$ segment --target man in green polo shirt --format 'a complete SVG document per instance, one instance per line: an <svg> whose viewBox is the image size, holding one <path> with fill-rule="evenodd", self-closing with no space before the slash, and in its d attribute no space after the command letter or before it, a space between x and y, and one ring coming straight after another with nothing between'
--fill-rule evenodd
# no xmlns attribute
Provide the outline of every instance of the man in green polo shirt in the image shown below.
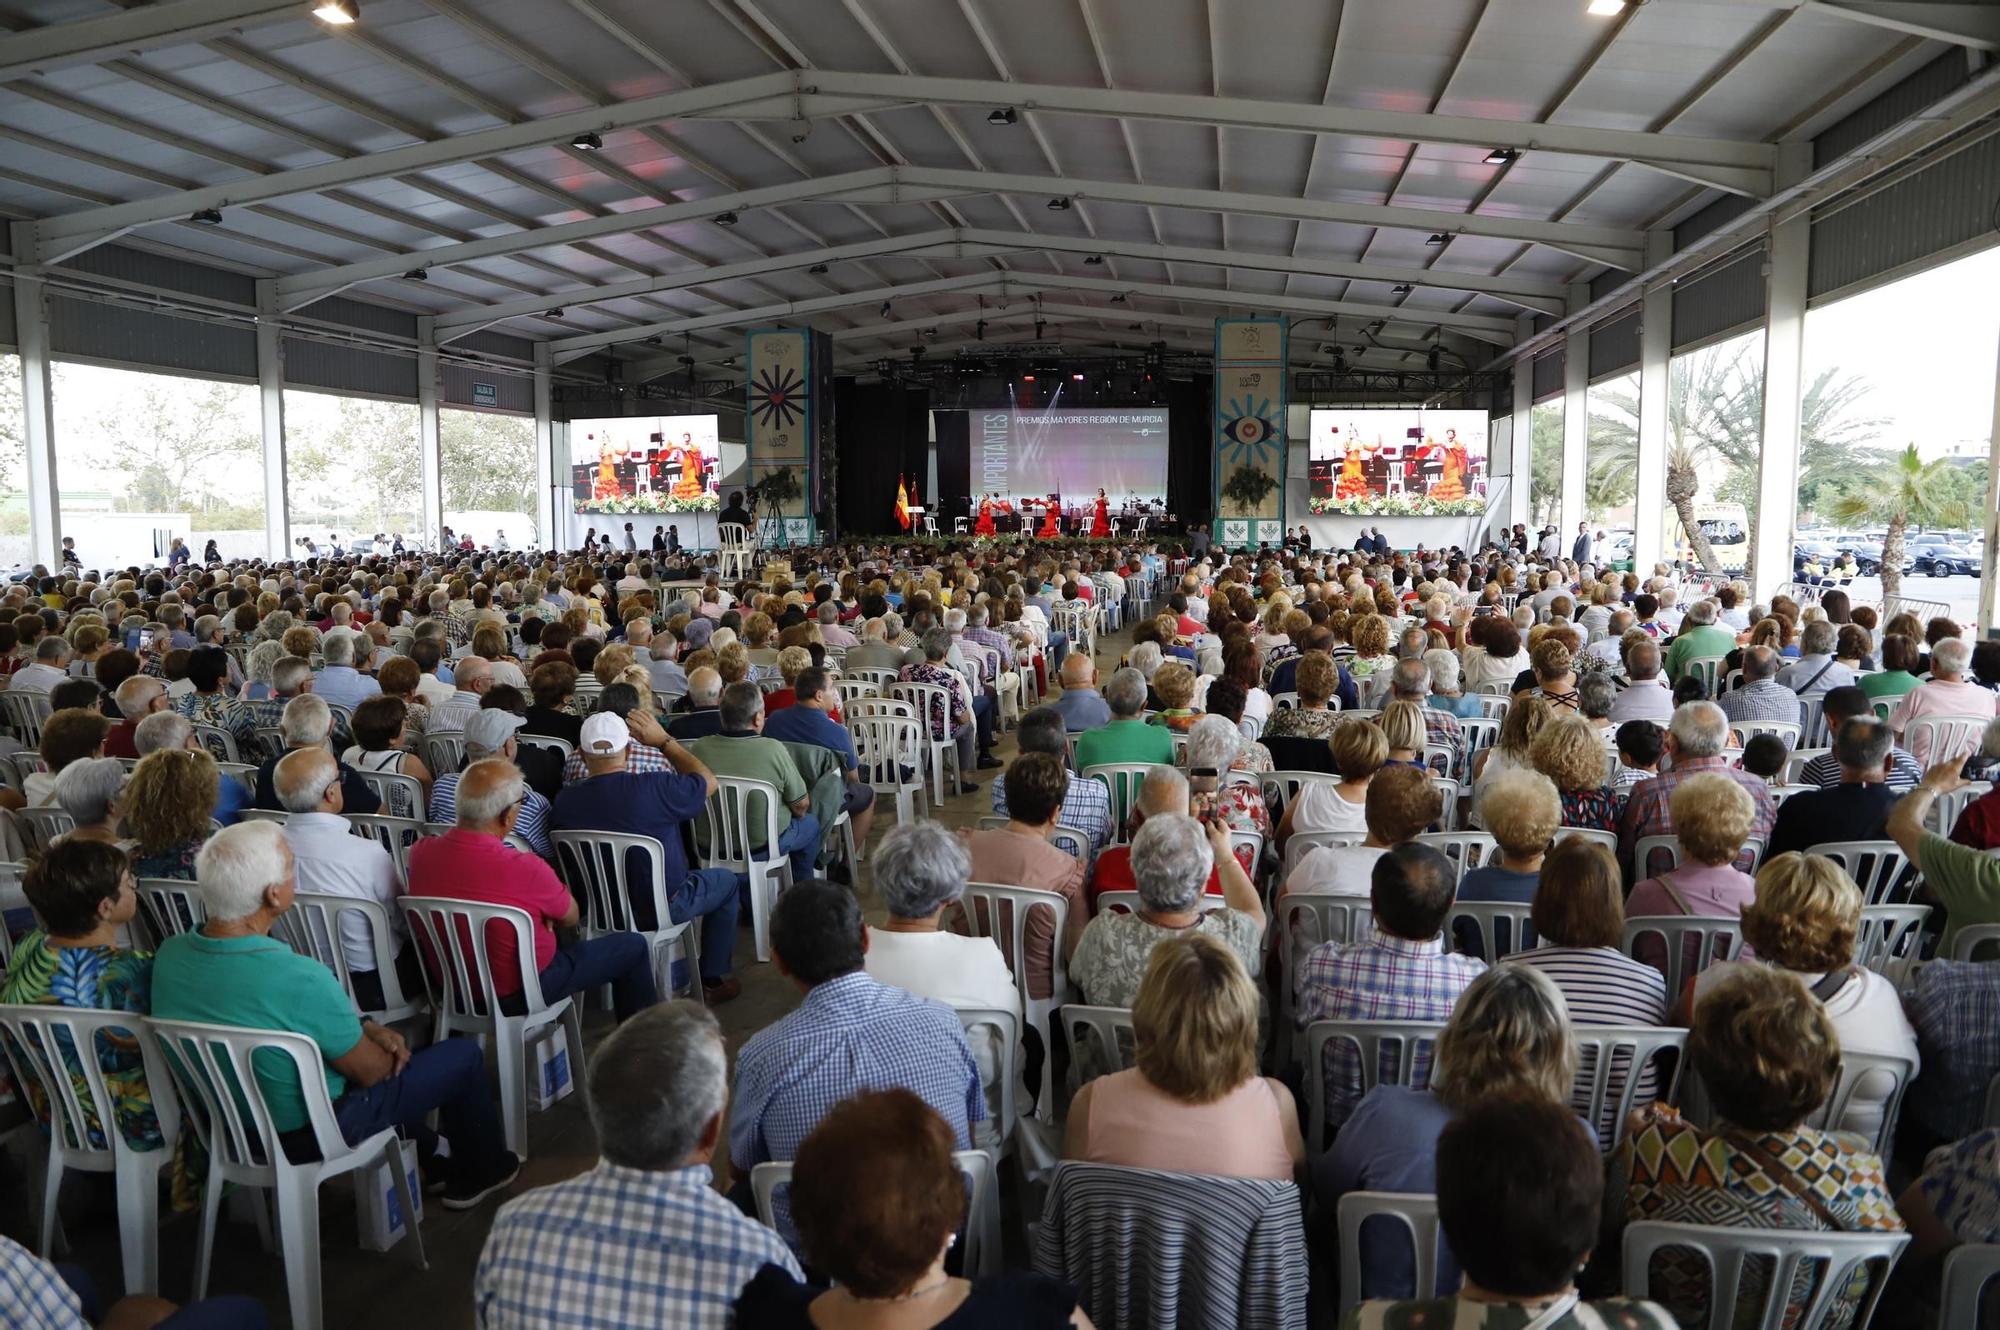
<svg viewBox="0 0 2000 1330"><path fill-rule="evenodd" d="M1701 599L1688 606L1681 629L1668 648L1664 664L1669 679L1677 683L1685 673L1691 660L1725 656L1736 644L1735 632L1715 624L1716 605L1713 601Z"/></svg>
<svg viewBox="0 0 2000 1330"><path fill-rule="evenodd" d="M329 968L270 936L274 924L294 904L295 866L280 825L250 821L219 831L202 848L195 863L207 920L200 929L168 938L157 951L152 982L153 1017L304 1035L320 1049L326 1088L342 1136L351 1145L396 1125L417 1143L427 1176L443 1178L445 1209L468 1209L511 1183L520 1170L519 1159L506 1149L478 1043L470 1038L448 1038L413 1054L397 1032L356 1016L352 1000ZM273 1050L255 1054L256 1079L289 1158L299 1163L320 1157L296 1064ZM439 1134L452 1146L447 1161L434 1154ZM439 1112L441 1134L425 1125L431 1112Z"/></svg>
<svg viewBox="0 0 2000 1330"><path fill-rule="evenodd" d="M687 747L715 776L765 781L777 789L779 796L776 818L779 851L791 857L794 882L814 879L820 843L820 825L810 812L809 791L795 763L781 741L762 737L765 715L762 691L747 680L724 688L720 703L720 733L691 742ZM746 829L752 851L765 850L766 833L761 801L753 799L747 806L752 825ZM697 841L704 853L707 849L707 820L695 823Z"/></svg>
<svg viewBox="0 0 2000 1330"><path fill-rule="evenodd" d="M1112 716L1111 722L1077 736L1075 748L1078 771L1105 764L1173 764L1174 754L1170 732L1162 726L1150 725L1140 717L1146 702L1146 680L1138 670L1128 667L1117 670L1102 689Z"/></svg>
<svg viewBox="0 0 2000 1330"><path fill-rule="evenodd" d="M1948 924L1939 944L1938 955L1947 957L1960 929L1975 925L2000 923L2000 860L1984 851L1956 843L1927 829L1924 823L1937 796L1953 792L1968 783L1960 776L1960 763L1956 760L1931 767L1916 788L1893 807L1885 831L1894 840L1921 874L1924 887L1942 903L1948 914Z"/></svg>

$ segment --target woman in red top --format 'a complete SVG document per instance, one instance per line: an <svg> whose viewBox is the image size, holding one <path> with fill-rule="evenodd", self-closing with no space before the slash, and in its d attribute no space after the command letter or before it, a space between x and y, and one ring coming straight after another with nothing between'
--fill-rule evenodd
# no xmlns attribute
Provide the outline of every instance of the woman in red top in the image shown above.
<svg viewBox="0 0 2000 1330"><path fill-rule="evenodd" d="M1058 538L1060 534L1060 505L1058 496L1051 494L1045 504L1043 521L1037 535L1042 539Z"/></svg>
<svg viewBox="0 0 2000 1330"><path fill-rule="evenodd" d="M993 500L990 494L981 499L978 519L974 529L977 536L994 536L996 531L993 515Z"/></svg>
<svg viewBox="0 0 2000 1330"><path fill-rule="evenodd" d="M1093 521L1090 533L1091 538L1105 538L1111 534L1108 518L1108 501L1105 491L1100 487L1095 500Z"/></svg>

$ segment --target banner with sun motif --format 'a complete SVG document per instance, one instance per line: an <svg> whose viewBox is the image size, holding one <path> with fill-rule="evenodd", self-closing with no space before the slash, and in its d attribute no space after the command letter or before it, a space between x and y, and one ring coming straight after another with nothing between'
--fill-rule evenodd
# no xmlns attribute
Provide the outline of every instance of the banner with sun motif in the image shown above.
<svg viewBox="0 0 2000 1330"><path fill-rule="evenodd" d="M809 331L796 329L757 329L747 333L745 442L749 484L754 485L776 471L792 469L798 496L777 505L763 501L757 511L760 544L769 547L812 542L813 450L815 408Z"/></svg>
<svg viewBox="0 0 2000 1330"><path fill-rule="evenodd" d="M1216 324L1214 486L1217 542L1231 549L1281 544L1284 532L1285 503L1287 384L1287 327L1281 319L1217 319ZM1261 489L1258 498L1245 497Z"/></svg>

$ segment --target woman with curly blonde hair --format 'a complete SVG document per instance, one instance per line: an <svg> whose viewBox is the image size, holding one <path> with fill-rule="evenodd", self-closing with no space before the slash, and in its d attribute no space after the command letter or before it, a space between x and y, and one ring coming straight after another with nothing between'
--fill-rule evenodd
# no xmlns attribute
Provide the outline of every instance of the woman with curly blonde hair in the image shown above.
<svg viewBox="0 0 2000 1330"><path fill-rule="evenodd" d="M1530 750L1530 760L1536 770L1550 779L1558 790L1564 826L1615 831L1625 799L1608 785L1612 769L1611 756L1599 731L1578 714L1557 715L1536 735Z"/></svg>
<svg viewBox="0 0 2000 1330"><path fill-rule="evenodd" d="M1530 650L1530 663L1536 683L1529 692L1556 708L1574 713L1580 711L1581 701L1578 693L1574 664L1575 651L1570 634L1561 630L1551 630Z"/></svg>
<svg viewBox="0 0 2000 1330"><path fill-rule="evenodd" d="M1477 828L1485 828L1480 806L1487 783L1507 770L1533 769L1531 751L1534 740L1553 715L1551 708L1539 698L1529 695L1518 699L1511 704L1502 723L1500 735L1496 743L1477 754L1473 763L1473 805L1470 823Z"/></svg>
<svg viewBox="0 0 2000 1330"><path fill-rule="evenodd" d="M137 763L126 786L123 804L126 832L133 839L132 864L135 877L194 880L196 855L214 829L212 821L219 796L220 770L206 750L164 749L148 754Z"/></svg>
<svg viewBox="0 0 2000 1330"><path fill-rule="evenodd" d="M1793 973L1805 984L1834 1024L1842 1050L1910 1058L1913 1076L1920 1065L1918 1043L1894 985L1879 973L1854 965L1854 950L1864 905L1862 894L1836 861L1816 854L1791 852L1777 855L1758 869L1754 899L1742 912L1744 941L1757 957L1757 962L1725 962L1707 969L1695 980L1694 1002L1742 965L1762 963ZM1873 1139L1883 1124L1890 1084L1883 1076L1863 1085L1837 1127Z"/></svg>

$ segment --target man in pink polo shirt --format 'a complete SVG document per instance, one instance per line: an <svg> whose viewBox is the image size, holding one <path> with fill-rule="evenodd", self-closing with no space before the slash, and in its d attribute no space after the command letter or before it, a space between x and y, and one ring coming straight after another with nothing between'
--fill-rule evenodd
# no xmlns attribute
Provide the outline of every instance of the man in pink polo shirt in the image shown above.
<svg viewBox="0 0 2000 1330"><path fill-rule="evenodd" d="M1965 678L1971 657L1971 644L1960 638L1946 638L1932 648L1930 679L1906 693L1889 718L1890 727L1920 765L1927 768L1953 757L1963 758L1978 746L1982 730L1974 729L1960 745L1962 752L1931 753L1928 733L1909 734L1913 722L1929 717L1992 717L1996 710L1996 695Z"/></svg>
<svg viewBox="0 0 2000 1330"><path fill-rule="evenodd" d="M426 837L411 848L409 872L410 895L445 897L524 909L534 920L534 959L544 998L550 1001L606 984L612 986L615 1012L620 1020L658 1002L647 941L635 932L558 944L555 928L573 929L580 920L577 902L544 860L505 845L526 792L524 778L511 762L496 757L471 764L460 777L456 794L456 826L442 837ZM512 930L489 928L488 944L495 989L510 1014L523 1010L517 944Z"/></svg>

